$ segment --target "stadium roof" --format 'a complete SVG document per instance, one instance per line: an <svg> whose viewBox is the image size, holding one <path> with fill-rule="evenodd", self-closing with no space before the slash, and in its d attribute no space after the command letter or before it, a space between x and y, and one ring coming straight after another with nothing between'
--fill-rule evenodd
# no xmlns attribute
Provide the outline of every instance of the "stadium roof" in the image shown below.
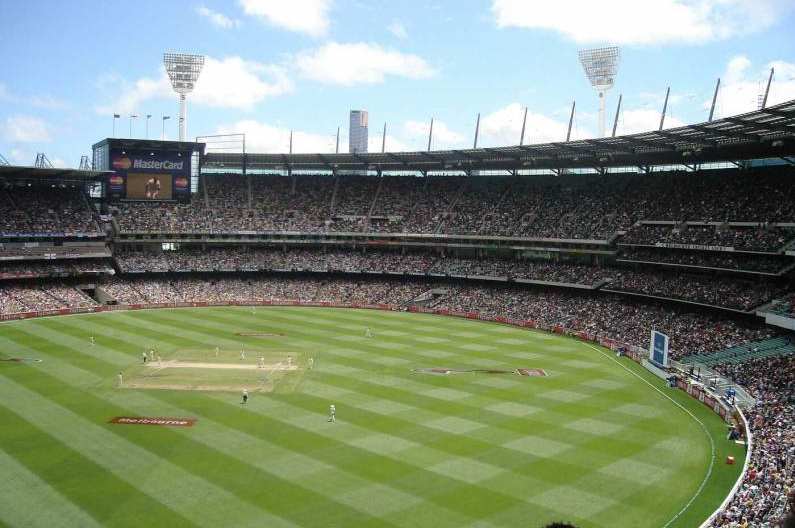
<svg viewBox="0 0 795 528"><path fill-rule="evenodd" d="M0 166L0 182L5 181L12 181L15 183L38 183L61 184L81 184L102 179L113 172L103 171L83 170L63 168L46 168L15 166Z"/></svg>
<svg viewBox="0 0 795 528"><path fill-rule="evenodd" d="M205 144L197 142L163 141L155 139L119 138L105 138L92 145L92 150L107 144L111 148L127 149L132 150L172 151L176 152L193 151L203 152Z"/></svg>
<svg viewBox="0 0 795 528"><path fill-rule="evenodd" d="M780 158L793 162L787 157L795 155L795 99L775 106L736 116L699 124L623 136L505 147L435 151L368 153L265 154L247 153L245 157L247 169L342 171L380 170L385 171L455 171L590 168L600 170L610 167L646 166L708 163L770 158ZM203 159L203 167L218 169L241 169L243 162L243 153L207 153Z"/></svg>

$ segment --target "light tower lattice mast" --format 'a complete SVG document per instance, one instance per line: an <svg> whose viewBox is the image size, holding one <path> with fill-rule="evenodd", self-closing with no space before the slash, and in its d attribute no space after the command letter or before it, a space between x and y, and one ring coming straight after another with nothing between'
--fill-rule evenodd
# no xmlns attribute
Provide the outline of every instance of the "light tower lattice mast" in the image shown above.
<svg viewBox="0 0 795 528"><path fill-rule="evenodd" d="M186 135L186 97L188 93L192 92L200 74L204 64L204 57L199 55L164 53L163 59L165 67L174 91L179 95L180 106L179 115L179 140L184 142Z"/></svg>
<svg viewBox="0 0 795 528"><path fill-rule="evenodd" d="M605 137L605 106L606 102L605 97L607 91L612 88L617 71L620 56L619 47L605 47L579 51L579 59L591 84L597 91L599 99L599 137Z"/></svg>

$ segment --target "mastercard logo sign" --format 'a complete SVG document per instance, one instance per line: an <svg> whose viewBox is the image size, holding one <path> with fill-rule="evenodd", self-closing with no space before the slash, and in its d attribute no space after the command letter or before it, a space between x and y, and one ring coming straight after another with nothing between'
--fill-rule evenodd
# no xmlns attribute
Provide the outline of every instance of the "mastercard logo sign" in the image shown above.
<svg viewBox="0 0 795 528"><path fill-rule="evenodd" d="M112 168L119 170L126 170L128 169L133 165L130 159L126 157L122 157L120 158L115 158L112 162Z"/></svg>
<svg viewBox="0 0 795 528"><path fill-rule="evenodd" d="M181 177L180 178L176 178L175 182L175 186L178 188L183 189L188 187L188 182L187 178Z"/></svg>
<svg viewBox="0 0 795 528"><path fill-rule="evenodd" d="M109 178L110 185L119 186L123 185L124 181L123 177L122 177L118 175L114 175Z"/></svg>

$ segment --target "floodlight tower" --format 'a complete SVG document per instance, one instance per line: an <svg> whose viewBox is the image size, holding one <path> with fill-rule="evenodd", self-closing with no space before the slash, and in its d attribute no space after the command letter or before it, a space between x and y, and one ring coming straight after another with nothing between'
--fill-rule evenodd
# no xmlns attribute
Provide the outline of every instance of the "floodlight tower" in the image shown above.
<svg viewBox="0 0 795 528"><path fill-rule="evenodd" d="M587 77L592 86L596 89L599 99L599 137L605 137L605 97L606 93L613 85L620 57L620 53L619 48L615 46L582 50L579 51L579 59L583 67Z"/></svg>
<svg viewBox="0 0 795 528"><path fill-rule="evenodd" d="M192 91L204 65L204 57L199 55L164 53L163 59L166 70L174 90L179 96L180 105L179 118L179 141L184 141L186 136L186 95Z"/></svg>

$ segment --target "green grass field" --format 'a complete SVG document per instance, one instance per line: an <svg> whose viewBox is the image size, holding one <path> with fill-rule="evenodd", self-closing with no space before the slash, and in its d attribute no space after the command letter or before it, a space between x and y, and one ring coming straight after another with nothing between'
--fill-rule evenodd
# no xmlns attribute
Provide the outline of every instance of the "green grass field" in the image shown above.
<svg viewBox="0 0 795 528"><path fill-rule="evenodd" d="M537 527L554 520L567 520L581 527L694 527L717 507L737 477L741 465L724 465L727 453L743 460L743 449L726 441L724 424L704 406L664 384L632 362L573 339L489 323L430 315L359 310L277 307L271 308L211 308L122 312L37 319L0 324L0 358L38 358L42 362L0 362L0 526L43 526L362 527ZM238 391L143 389L116 386L119 371L129 380L145 379L140 352L154 346L164 360L213 362L215 346L222 350L217 362L238 362L241 345L276 363L291 355L299 369L274 377L242 370L184 369L168 380L189 389L204 383L238 387L266 378L244 407ZM414 373L412 369L429 367L468 369L544 368L548 377L476 373L437 375ZM196 425L182 428L108 423L115 416L194 417ZM327 423L328 405L337 405L337 423ZM265 337L236 335L245 332L283 334ZM368 325L376 337L363 336Z"/></svg>

